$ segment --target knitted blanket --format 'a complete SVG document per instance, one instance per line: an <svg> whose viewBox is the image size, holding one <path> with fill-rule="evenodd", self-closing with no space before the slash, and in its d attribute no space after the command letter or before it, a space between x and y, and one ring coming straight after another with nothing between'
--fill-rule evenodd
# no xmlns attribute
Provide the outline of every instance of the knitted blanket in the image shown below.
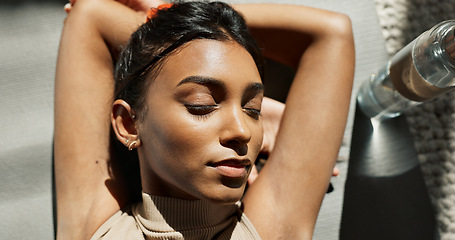
<svg viewBox="0 0 455 240"><path fill-rule="evenodd" d="M442 240L455 239L455 122L455 93L451 92L408 111L405 115L414 139L415 146L427 188L435 210L439 233ZM386 41L387 52L391 56L420 34L434 25L444 20L455 19L455 0L375 0L380 22Z"/></svg>

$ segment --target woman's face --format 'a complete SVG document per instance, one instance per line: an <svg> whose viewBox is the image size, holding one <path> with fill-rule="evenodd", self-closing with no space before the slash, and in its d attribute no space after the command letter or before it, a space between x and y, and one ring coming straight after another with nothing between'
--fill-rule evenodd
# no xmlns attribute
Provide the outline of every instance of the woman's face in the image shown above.
<svg viewBox="0 0 455 240"><path fill-rule="evenodd" d="M237 43L231 41L195 40L180 48L180 50L168 58L158 76L149 87L146 102L147 109L142 122L138 123L139 137L142 143L138 150L140 160L143 191L150 194L187 199L202 199L219 203L232 203L239 200L243 194L247 178L261 146L263 133L260 112L263 95L263 87L255 62L247 51Z"/></svg>

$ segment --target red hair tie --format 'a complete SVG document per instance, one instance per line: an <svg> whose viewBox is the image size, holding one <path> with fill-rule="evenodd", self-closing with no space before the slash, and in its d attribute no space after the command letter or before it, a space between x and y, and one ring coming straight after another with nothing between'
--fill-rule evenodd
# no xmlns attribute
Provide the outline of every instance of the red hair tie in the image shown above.
<svg viewBox="0 0 455 240"><path fill-rule="evenodd" d="M146 22L150 21L153 17L154 18L159 10L167 9L173 6L173 4L171 3L168 3L160 5L159 6L155 8L151 8L147 13L147 17Z"/></svg>

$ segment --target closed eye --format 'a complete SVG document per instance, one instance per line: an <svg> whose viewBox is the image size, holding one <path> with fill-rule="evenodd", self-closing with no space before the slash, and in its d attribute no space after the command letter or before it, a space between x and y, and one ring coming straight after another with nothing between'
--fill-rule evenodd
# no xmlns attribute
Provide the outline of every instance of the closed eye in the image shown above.
<svg viewBox="0 0 455 240"><path fill-rule="evenodd" d="M261 112L261 110L260 109L250 108L244 108L244 109L247 113L250 116L257 120L261 115L262 117Z"/></svg>
<svg viewBox="0 0 455 240"><path fill-rule="evenodd" d="M190 114L197 115L205 115L209 114L218 108L218 105L207 105L189 104L184 104Z"/></svg>
<svg viewBox="0 0 455 240"><path fill-rule="evenodd" d="M243 96L242 103L243 108L247 113L250 116L257 120L258 120L261 115L261 109L264 90L264 87L262 83L252 83L247 87Z"/></svg>

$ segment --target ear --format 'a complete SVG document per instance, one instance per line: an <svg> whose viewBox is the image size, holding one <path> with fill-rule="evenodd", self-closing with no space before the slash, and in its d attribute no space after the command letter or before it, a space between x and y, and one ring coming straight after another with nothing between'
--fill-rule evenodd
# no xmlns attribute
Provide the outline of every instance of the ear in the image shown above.
<svg viewBox="0 0 455 240"><path fill-rule="evenodd" d="M117 99L113 104L111 115L111 123L114 131L118 140L121 142L131 150L131 149L139 147L141 144L139 137L139 133L135 121L135 116L129 104L123 100Z"/></svg>

